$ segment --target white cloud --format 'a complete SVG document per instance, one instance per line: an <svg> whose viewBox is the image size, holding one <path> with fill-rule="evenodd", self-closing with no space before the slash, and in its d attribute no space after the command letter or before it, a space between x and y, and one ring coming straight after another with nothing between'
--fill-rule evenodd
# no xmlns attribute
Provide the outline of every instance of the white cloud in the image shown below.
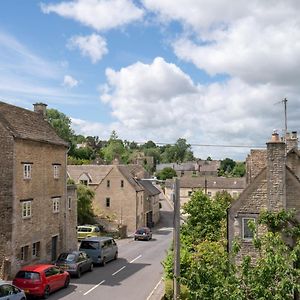
<svg viewBox="0 0 300 300"><path fill-rule="evenodd" d="M173 142L181 137L185 137L191 143L211 144L264 145L274 128L283 129L282 107L273 104L285 95L295 100L295 95L300 90L290 90L270 84L263 84L251 85L239 79L230 79L225 83L214 83L206 86L196 85L191 78L175 65L168 63L163 58L157 58L150 64L143 64L139 62L117 71L108 68L106 72L107 80L107 85L102 88L101 100L112 107L112 113L117 121L115 128L120 136L129 140L144 141L150 139L159 142ZM201 157L210 150L214 158L221 156L219 149L207 149L202 153L200 148L194 148L195 153ZM242 149L228 149L228 156L233 157L236 153L240 153ZM299 105L295 102L291 106L291 110L299 112ZM250 149L244 149L244 156ZM226 153L222 148L222 154Z"/></svg>
<svg viewBox="0 0 300 300"><path fill-rule="evenodd" d="M63 86L65 86L71 88L76 87L78 85L78 81L76 79L69 75L65 75L64 77Z"/></svg>
<svg viewBox="0 0 300 300"><path fill-rule="evenodd" d="M68 47L72 49L75 48L79 48L80 51L83 56L87 56L91 59L92 63L96 63L100 60L101 60L104 55L108 53L107 45L105 39L99 35L95 34L92 34L88 36L75 36L70 39L68 45Z"/></svg>
<svg viewBox="0 0 300 300"><path fill-rule="evenodd" d="M180 59L191 62L201 69L212 75L224 73L250 83L268 83L297 86L300 73L300 21L299 17L300 1L288 0L266 1L255 0L251 1L242 0L233 2L228 5L228 1L222 0L181 0L175 1L143 0L145 7L155 12L161 19L170 21L174 20L180 22L183 26L184 30L181 37L177 35L173 44L175 53Z"/></svg>
<svg viewBox="0 0 300 300"><path fill-rule="evenodd" d="M134 5L132 1L126 0L76 0L72 1L64 1L57 4L42 4L41 8L44 13L55 13L61 16L75 20L98 31L111 29L113 28L122 26L135 21L140 20L143 16L143 10Z"/></svg>

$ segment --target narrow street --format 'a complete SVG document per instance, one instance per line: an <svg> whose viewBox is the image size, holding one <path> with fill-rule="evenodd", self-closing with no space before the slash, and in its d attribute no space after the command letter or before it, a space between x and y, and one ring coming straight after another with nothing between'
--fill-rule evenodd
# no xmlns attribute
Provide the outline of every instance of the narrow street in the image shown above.
<svg viewBox="0 0 300 300"><path fill-rule="evenodd" d="M153 230L153 238L149 241L135 241L132 239L125 239L117 241L119 249L119 259L106 264L105 267L95 267L93 272L84 274L80 279L72 278L70 285L67 289L58 291L50 296L50 299L70 299L74 300L85 299L90 300L107 299L120 300L124 299L137 300L145 300L149 299L153 291L163 276L163 268L161 263L164 259L168 249L172 240L172 209L166 200L162 200L161 219L159 223Z"/></svg>

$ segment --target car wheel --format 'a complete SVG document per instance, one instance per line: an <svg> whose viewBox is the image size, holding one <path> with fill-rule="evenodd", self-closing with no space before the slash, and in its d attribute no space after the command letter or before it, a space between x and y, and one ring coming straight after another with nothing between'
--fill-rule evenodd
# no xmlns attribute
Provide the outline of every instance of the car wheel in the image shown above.
<svg viewBox="0 0 300 300"><path fill-rule="evenodd" d="M49 297L50 293L50 287L48 286L46 286L44 291L43 298L43 299L47 299Z"/></svg>
<svg viewBox="0 0 300 300"><path fill-rule="evenodd" d="M76 275L78 279L79 278L81 277L81 269L79 268Z"/></svg>
<svg viewBox="0 0 300 300"><path fill-rule="evenodd" d="M23 297L22 299L21 297L21 300L25 300L27 299Z"/></svg>
<svg viewBox="0 0 300 300"><path fill-rule="evenodd" d="M68 275L67 277L64 284L64 288L67 288L69 285L70 281L70 277Z"/></svg>
<svg viewBox="0 0 300 300"><path fill-rule="evenodd" d="M114 260L117 260L118 256L118 252L116 252L114 258Z"/></svg>
<svg viewBox="0 0 300 300"><path fill-rule="evenodd" d="M106 263L105 256L100 264L103 268L104 267Z"/></svg>
<svg viewBox="0 0 300 300"><path fill-rule="evenodd" d="M94 266L92 262L89 268L90 273L92 270L93 272L93 268Z"/></svg>

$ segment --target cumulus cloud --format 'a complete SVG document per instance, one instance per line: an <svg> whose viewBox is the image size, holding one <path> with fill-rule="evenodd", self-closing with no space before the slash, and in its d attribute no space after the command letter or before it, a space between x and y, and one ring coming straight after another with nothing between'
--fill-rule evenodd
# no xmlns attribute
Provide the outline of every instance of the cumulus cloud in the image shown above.
<svg viewBox="0 0 300 300"><path fill-rule="evenodd" d="M69 75L65 75L64 77L63 86L67 87L72 88L78 85L78 81L76 79Z"/></svg>
<svg viewBox="0 0 300 300"><path fill-rule="evenodd" d="M68 45L69 48L72 49L78 48L83 56L87 56L91 59L92 63L96 63L101 60L104 55L108 53L107 44L104 38L99 35L95 34L92 34L88 36L74 36L69 40Z"/></svg>
<svg viewBox="0 0 300 300"><path fill-rule="evenodd" d="M230 79L225 83L215 83L205 86L194 83L191 78L175 65L167 62L162 58L158 57L150 64L144 64L139 62L118 71L110 69L106 69L107 85L102 88L101 100L112 107L112 113L117 121L116 130L121 136L138 141L151 140L165 142L172 142L181 137L187 138L190 143L219 144L257 145L259 140L262 146L274 128L282 129L283 122L282 107L274 105L275 100L286 91L280 87L268 84L251 85L237 78ZM231 157L241 149L231 149ZM202 155L199 149L194 149L196 154ZM218 152L212 152L215 158L219 156ZM299 112L296 104L294 108ZM245 149L245 153L250 150Z"/></svg>
<svg viewBox="0 0 300 300"><path fill-rule="evenodd" d="M113 28L122 26L135 21L140 20L143 16L143 10L134 5L132 1L126 0L113 0L109 1L105 0L75 0L73 1L64 1L57 4L41 4L41 8L44 13L55 13L61 16L75 20L98 31L111 29Z"/></svg>
<svg viewBox="0 0 300 300"><path fill-rule="evenodd" d="M209 1L205 0L183 0L175 1L143 0L145 7L153 11L163 20L178 21L183 25L184 31L181 37L175 39L173 46L175 54L182 60L191 62L211 75L222 74L227 74L233 77L237 77L249 83L268 83L284 85L296 85L300 74L300 45L297 41L300 37L300 21L299 16L300 2L291 0L265 1L256 0L252 1L240 0L228 6L228 1L222 0Z"/></svg>

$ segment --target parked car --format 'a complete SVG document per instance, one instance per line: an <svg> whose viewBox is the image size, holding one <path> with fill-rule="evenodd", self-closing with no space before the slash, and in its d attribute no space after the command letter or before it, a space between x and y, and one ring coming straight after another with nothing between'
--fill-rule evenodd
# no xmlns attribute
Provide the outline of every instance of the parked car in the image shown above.
<svg viewBox="0 0 300 300"><path fill-rule="evenodd" d="M24 266L18 272L13 280L13 284L19 288L24 290L25 294L33 296L41 297L45 299L49 297L50 293L54 292L54 291L64 287L64 288L68 287L70 280L70 276L68 272L59 269L57 266L48 264L40 264L38 265Z"/></svg>
<svg viewBox="0 0 300 300"><path fill-rule="evenodd" d="M93 262L92 260L85 252L81 251L73 251L71 252L65 252L60 254L55 264L57 266L61 269L68 272L70 275L74 275L79 278L81 277L81 274L87 271L92 271L93 269Z"/></svg>
<svg viewBox="0 0 300 300"><path fill-rule="evenodd" d="M91 237L96 237L101 235L101 229L98 227L100 226L92 225L81 225L77 227L77 237L78 241L79 241L86 238Z"/></svg>
<svg viewBox="0 0 300 300"><path fill-rule="evenodd" d="M26 297L24 291L17 287L7 282L3 281L0 280L0 300L26 300Z"/></svg>
<svg viewBox="0 0 300 300"><path fill-rule="evenodd" d="M104 266L106 262L113 260L116 260L118 256L118 249L117 245L115 241L112 237L93 237L82 240L79 249L79 251L83 251L89 256L92 258L94 264L99 264L103 266Z"/></svg>
<svg viewBox="0 0 300 300"><path fill-rule="evenodd" d="M134 240L148 240L148 241L152 239L152 232L150 228L146 227L142 227L137 229L134 235Z"/></svg>

